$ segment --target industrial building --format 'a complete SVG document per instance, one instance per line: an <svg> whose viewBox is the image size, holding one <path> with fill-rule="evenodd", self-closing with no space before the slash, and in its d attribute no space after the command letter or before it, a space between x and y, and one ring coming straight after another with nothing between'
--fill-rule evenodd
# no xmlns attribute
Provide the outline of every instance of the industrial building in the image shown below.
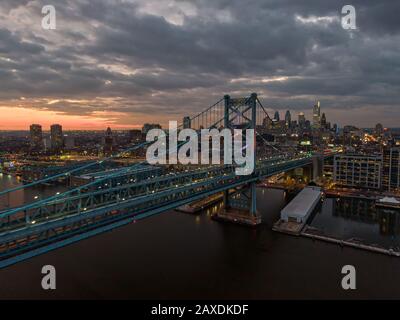
<svg viewBox="0 0 400 320"><path fill-rule="evenodd" d="M301 191L286 207L281 210L281 220L286 222L290 222L305 223L310 215L313 211L320 200L322 195L321 188L318 187L308 186Z"/></svg>

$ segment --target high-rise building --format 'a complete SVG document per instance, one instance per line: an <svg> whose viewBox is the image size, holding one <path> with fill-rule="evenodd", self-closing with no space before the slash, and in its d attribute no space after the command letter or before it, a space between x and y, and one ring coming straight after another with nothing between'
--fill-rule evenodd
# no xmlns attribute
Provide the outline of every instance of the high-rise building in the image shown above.
<svg viewBox="0 0 400 320"><path fill-rule="evenodd" d="M383 189L390 192L400 192L400 147L388 147L383 150L383 164L382 185Z"/></svg>
<svg viewBox="0 0 400 320"><path fill-rule="evenodd" d="M335 123L332 128L333 131L336 135L338 132L338 125Z"/></svg>
<svg viewBox="0 0 400 320"><path fill-rule="evenodd" d="M30 141L31 149L33 149L37 151L41 150L43 147L43 143L42 126L38 124L32 124L30 127Z"/></svg>
<svg viewBox="0 0 400 320"><path fill-rule="evenodd" d="M58 152L62 150L63 146L63 139L62 126L58 124L54 124L50 126L51 138L51 149L56 152Z"/></svg>
<svg viewBox="0 0 400 320"><path fill-rule="evenodd" d="M382 124L381 123L377 123L379 124L376 124L375 129L375 134L377 137L381 137L383 135L384 129Z"/></svg>
<svg viewBox="0 0 400 320"><path fill-rule="evenodd" d="M113 146L114 142L113 135L112 131L110 127L108 127L105 134L104 139L104 144L103 151L105 155L109 155L112 154L113 150Z"/></svg>
<svg viewBox="0 0 400 320"><path fill-rule="evenodd" d="M300 128L305 128L306 120L305 116L303 112L300 112L298 116L298 123Z"/></svg>
<svg viewBox="0 0 400 320"><path fill-rule="evenodd" d="M191 128L191 120L189 116L185 116L183 119L183 127L184 129Z"/></svg>
<svg viewBox="0 0 400 320"><path fill-rule="evenodd" d="M287 110L285 116L285 123L287 128L290 128L291 126L291 114L289 110Z"/></svg>
<svg viewBox="0 0 400 320"><path fill-rule="evenodd" d="M320 103L321 102L317 101L313 108L313 126L315 129L319 129L321 126L321 120L320 107Z"/></svg>
<svg viewBox="0 0 400 320"><path fill-rule="evenodd" d="M378 189L381 187L382 165L382 156L380 155L347 154L343 154L339 155L335 155L334 160L333 177L335 183L341 186L365 188L371 188Z"/></svg>
<svg viewBox="0 0 400 320"><path fill-rule="evenodd" d="M320 123L322 128L325 128L323 129L327 128L327 124L326 117L325 113L322 113L321 119Z"/></svg>
<svg viewBox="0 0 400 320"><path fill-rule="evenodd" d="M278 111L276 111L274 115L274 120L279 121L280 121L280 116Z"/></svg>
<svg viewBox="0 0 400 320"><path fill-rule="evenodd" d="M327 130L331 130L331 123L330 122L326 122L326 128Z"/></svg>

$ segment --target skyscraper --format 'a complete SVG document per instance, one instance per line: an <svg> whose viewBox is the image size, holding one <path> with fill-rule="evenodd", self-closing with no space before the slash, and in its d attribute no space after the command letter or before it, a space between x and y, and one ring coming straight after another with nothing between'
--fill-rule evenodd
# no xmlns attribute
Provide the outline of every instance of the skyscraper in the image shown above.
<svg viewBox="0 0 400 320"><path fill-rule="evenodd" d="M43 147L43 143L42 126L38 124L32 124L30 127L30 141L31 149L33 149L36 151L38 151L42 149Z"/></svg>
<svg viewBox="0 0 400 320"><path fill-rule="evenodd" d="M278 111L276 111L274 115L274 120L279 121L280 121L280 116Z"/></svg>
<svg viewBox="0 0 400 320"><path fill-rule="evenodd" d="M338 125L335 123L333 126L332 130L336 135L338 132Z"/></svg>
<svg viewBox="0 0 400 320"><path fill-rule="evenodd" d="M58 152L62 150L63 146L63 139L62 126L58 124L54 124L50 126L51 138L51 149L56 152Z"/></svg>
<svg viewBox="0 0 400 320"><path fill-rule="evenodd" d="M110 127L108 127L105 134L104 140L104 144L103 151L105 155L111 155L113 151L113 141L114 143L113 135L112 131Z"/></svg>
<svg viewBox="0 0 400 320"><path fill-rule="evenodd" d="M291 114L289 110L287 110L285 116L285 123L287 128L290 128L291 126Z"/></svg>
<svg viewBox="0 0 400 320"><path fill-rule="evenodd" d="M321 122L320 107L320 103L321 102L317 101L313 108L313 126L315 129L319 129L321 126Z"/></svg>
<svg viewBox="0 0 400 320"><path fill-rule="evenodd" d="M322 128L326 128L327 124L326 117L325 113L322 113L321 120L321 126Z"/></svg>
<svg viewBox="0 0 400 320"><path fill-rule="evenodd" d="M300 112L298 116L298 123L300 128L305 128L306 121L305 116L303 112Z"/></svg>

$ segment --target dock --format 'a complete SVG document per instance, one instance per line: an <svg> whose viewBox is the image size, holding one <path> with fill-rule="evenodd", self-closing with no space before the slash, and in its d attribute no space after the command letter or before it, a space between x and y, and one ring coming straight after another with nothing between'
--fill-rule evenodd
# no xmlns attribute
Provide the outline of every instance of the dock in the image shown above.
<svg viewBox="0 0 400 320"><path fill-rule="evenodd" d="M195 202L176 208L175 210L180 212L189 213L198 213L200 212L206 208L223 200L223 193L219 193Z"/></svg>
<svg viewBox="0 0 400 320"><path fill-rule="evenodd" d="M300 235L300 233L304 226L304 224L290 221L285 221L280 219L273 225L272 230L275 231L292 235L296 235L296 236Z"/></svg>
<svg viewBox="0 0 400 320"><path fill-rule="evenodd" d="M261 224L261 216L258 214L254 216L250 215L249 211L247 210L243 210L232 208L226 209L224 208L212 216L213 219L219 221L230 222L244 225L253 227L258 225Z"/></svg>
<svg viewBox="0 0 400 320"><path fill-rule="evenodd" d="M392 249L387 249L377 245L367 244L363 243L362 240L353 238L345 240L322 234L319 233L319 231L312 227L306 226L301 233L302 236L326 242L333 243L337 244L343 247L344 246L365 250L388 255L393 256L400 257L400 251Z"/></svg>
<svg viewBox="0 0 400 320"><path fill-rule="evenodd" d="M319 202L323 194L321 191L321 188L317 187L308 186L301 191L286 207L281 210L281 215L280 219L274 225L272 230L276 231L296 235L300 234L310 215L313 211Z"/></svg>

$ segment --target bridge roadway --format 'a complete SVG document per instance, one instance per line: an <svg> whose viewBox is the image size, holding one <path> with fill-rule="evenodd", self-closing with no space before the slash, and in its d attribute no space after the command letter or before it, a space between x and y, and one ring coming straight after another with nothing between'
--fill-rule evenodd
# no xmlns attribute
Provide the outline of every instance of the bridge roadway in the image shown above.
<svg viewBox="0 0 400 320"><path fill-rule="evenodd" d="M90 189L79 189L76 193L66 197L62 196L50 201L46 199L0 212L0 267L4 267L57 248L137 220L175 208L223 191L258 181L263 178L296 168L312 164L312 154L304 154L289 160L279 157L258 162L252 175L239 176L235 174L235 167L230 165L201 167L179 172L160 172L158 176L142 177L132 182L132 179L118 185L109 185L103 181L98 185L94 184Z"/></svg>

